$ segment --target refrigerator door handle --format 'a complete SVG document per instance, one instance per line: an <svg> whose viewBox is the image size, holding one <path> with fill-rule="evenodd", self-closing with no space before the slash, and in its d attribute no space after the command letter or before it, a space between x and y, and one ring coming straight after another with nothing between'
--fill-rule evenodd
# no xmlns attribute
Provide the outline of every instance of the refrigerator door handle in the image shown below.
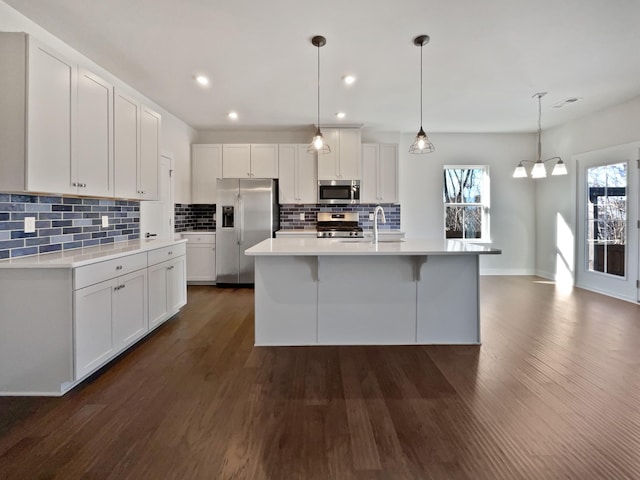
<svg viewBox="0 0 640 480"><path fill-rule="evenodd" d="M235 223L236 241L239 246L241 242L241 236L240 215L241 215L240 208L241 203L240 202L240 195L238 192L236 195L236 203L234 209L235 207L236 216Z"/></svg>
<svg viewBox="0 0 640 480"><path fill-rule="evenodd" d="M238 202L239 206L238 208L240 217L239 234L239 245L243 244L243 235L245 226L244 225L244 205L243 196L242 194L238 194Z"/></svg>

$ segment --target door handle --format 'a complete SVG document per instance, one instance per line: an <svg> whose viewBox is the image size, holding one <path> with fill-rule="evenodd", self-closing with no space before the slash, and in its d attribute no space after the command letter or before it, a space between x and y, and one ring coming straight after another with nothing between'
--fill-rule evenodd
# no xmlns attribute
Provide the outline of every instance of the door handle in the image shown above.
<svg viewBox="0 0 640 480"><path fill-rule="evenodd" d="M239 194L239 210L240 218L239 239L239 244L243 244L244 224L244 203L242 194Z"/></svg>
<svg viewBox="0 0 640 480"><path fill-rule="evenodd" d="M235 225L236 237L237 244L240 245L240 194L238 193L236 197L235 211L236 213Z"/></svg>

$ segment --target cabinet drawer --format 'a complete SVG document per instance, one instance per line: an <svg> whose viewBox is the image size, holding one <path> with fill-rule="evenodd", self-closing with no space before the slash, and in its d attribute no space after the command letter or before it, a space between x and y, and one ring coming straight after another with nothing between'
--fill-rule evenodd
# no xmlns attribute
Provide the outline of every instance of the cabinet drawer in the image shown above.
<svg viewBox="0 0 640 480"><path fill-rule="evenodd" d="M180 256L185 255L186 251L185 243L180 243L174 245L154 250L148 252L148 263L150 266Z"/></svg>
<svg viewBox="0 0 640 480"><path fill-rule="evenodd" d="M75 290L120 276L147 267L147 262L146 253L139 253L115 259L104 261L74 269L74 288Z"/></svg>
<svg viewBox="0 0 640 480"><path fill-rule="evenodd" d="M197 234L191 233L189 234L182 234L182 238L189 240L187 245L198 244L215 244L215 234Z"/></svg>

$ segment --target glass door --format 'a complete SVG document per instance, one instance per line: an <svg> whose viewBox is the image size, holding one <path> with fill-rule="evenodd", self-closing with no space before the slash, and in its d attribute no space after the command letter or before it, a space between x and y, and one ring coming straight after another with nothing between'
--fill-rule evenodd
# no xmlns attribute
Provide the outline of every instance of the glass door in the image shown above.
<svg viewBox="0 0 640 480"><path fill-rule="evenodd" d="M638 143L577 155L578 175L577 201L578 209L577 275L576 282L578 286L628 300L637 302L639 298L637 282L638 278L639 260L638 230L637 226L639 201L638 194L638 185L639 177L637 168Z"/></svg>

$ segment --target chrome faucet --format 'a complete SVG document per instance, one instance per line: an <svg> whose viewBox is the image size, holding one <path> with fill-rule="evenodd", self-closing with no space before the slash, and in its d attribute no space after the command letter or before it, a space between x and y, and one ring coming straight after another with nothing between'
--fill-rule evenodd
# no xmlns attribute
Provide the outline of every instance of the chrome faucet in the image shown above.
<svg viewBox="0 0 640 480"><path fill-rule="evenodd" d="M386 223L386 219L384 211L382 207L382 206L379 205L375 207L373 215L374 217L373 243L377 245L378 243L378 212L382 213L381 214L381 221L382 223Z"/></svg>

